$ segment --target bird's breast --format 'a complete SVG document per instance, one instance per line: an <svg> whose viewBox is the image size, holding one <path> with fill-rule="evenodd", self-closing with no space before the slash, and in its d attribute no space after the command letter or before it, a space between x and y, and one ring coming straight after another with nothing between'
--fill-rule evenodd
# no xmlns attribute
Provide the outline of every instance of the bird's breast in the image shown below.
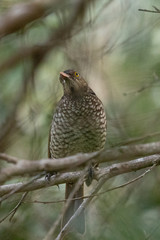
<svg viewBox="0 0 160 240"><path fill-rule="evenodd" d="M82 152L83 153L97 151L103 148L105 143L106 135L106 119L104 110L103 106L101 102L96 96L90 97L92 98L87 97L78 101L70 101L67 99L62 99L57 108L55 113L53 117L51 128L50 147L51 157L58 158L64 157Z"/></svg>

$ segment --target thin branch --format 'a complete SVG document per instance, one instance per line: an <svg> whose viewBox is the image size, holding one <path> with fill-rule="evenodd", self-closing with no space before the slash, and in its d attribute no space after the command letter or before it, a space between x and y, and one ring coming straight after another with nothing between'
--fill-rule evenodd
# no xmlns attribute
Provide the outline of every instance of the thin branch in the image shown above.
<svg viewBox="0 0 160 240"><path fill-rule="evenodd" d="M28 201L23 201L23 203L30 204L34 204L32 203L39 204L45 204L43 205L48 204L64 203L66 200L64 199L59 199L61 200L49 201L45 201L35 200L31 201L27 200ZM72 198L74 199L70 199L73 200L77 200L81 198Z"/></svg>
<svg viewBox="0 0 160 240"><path fill-rule="evenodd" d="M151 172L156 165L155 164L152 166L143 173L137 177L131 180L130 180L127 182L118 186L108 189L105 191L101 192L94 196L98 196L104 194L104 193L119 189L124 187L137 181L142 178L147 174L150 173L150 170Z"/></svg>
<svg viewBox="0 0 160 240"><path fill-rule="evenodd" d="M0 223L1 223L11 215L10 220L11 221L16 212L21 205L23 201L27 195L27 192L23 194L20 200L16 206L15 205L14 209L11 210L4 218L0 219Z"/></svg>
<svg viewBox="0 0 160 240"><path fill-rule="evenodd" d="M13 210L11 215L9 221L12 221L13 218L18 209L21 205L26 197L28 193L29 192L25 192L22 196L20 200L16 206Z"/></svg>
<svg viewBox="0 0 160 240"><path fill-rule="evenodd" d="M156 8L158 7L153 6L153 7L155 10L156 11L144 9L137 9L140 11L152 13L160 13L160 9Z"/></svg>

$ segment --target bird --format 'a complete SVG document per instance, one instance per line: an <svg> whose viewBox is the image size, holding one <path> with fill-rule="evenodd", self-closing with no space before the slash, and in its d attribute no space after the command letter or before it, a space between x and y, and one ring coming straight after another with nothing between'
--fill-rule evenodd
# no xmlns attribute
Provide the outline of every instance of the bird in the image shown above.
<svg viewBox="0 0 160 240"><path fill-rule="evenodd" d="M106 141L106 131L107 127L106 122L106 116L104 108L102 103L93 90L89 86L86 80L75 70L70 69L60 72L59 80L63 87L63 95L57 105L52 119L49 136L48 153L48 158L62 158L80 153L89 153L97 151L103 149ZM84 188L84 183L79 188L74 195L74 198L80 198L71 202L70 205L64 214L62 222L62 227L66 224L81 204L83 202ZM85 231L85 214L83 210L74 224L74 230L82 235ZM65 192L65 199L68 199L70 194L75 187L76 183L72 182L73 183L66 183Z"/></svg>

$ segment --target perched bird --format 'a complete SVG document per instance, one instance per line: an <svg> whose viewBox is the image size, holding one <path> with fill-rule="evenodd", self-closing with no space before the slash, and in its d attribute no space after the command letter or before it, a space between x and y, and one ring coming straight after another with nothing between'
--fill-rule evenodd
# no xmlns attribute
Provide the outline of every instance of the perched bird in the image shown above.
<svg viewBox="0 0 160 240"><path fill-rule="evenodd" d="M78 153L87 153L97 151L103 148L105 143L106 137L106 118L104 109L102 103L84 79L80 74L73 70L67 70L63 72L60 72L60 81L63 87L64 93L56 108L51 125L49 139L49 158L61 158L77 154ZM64 216L62 225L64 226L70 218L78 208L83 201L83 198L72 201L69 207ZM82 212L74 225L75 230L80 233L83 234L85 230L85 221L84 212ZM74 188L76 183L67 183L66 185L65 198L67 199ZM83 197L83 191L84 187L83 184L75 194L74 198Z"/></svg>

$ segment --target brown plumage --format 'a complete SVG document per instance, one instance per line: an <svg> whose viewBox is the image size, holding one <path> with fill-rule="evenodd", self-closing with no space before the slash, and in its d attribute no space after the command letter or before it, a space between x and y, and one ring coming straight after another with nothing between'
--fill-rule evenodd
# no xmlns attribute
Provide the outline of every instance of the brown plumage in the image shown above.
<svg viewBox="0 0 160 240"><path fill-rule="evenodd" d="M49 157L54 158L61 158L79 153L85 153L97 151L103 148L105 143L106 137L106 119L104 109L102 103L96 95L88 85L86 81L76 72L72 70L67 70L60 73L60 81L63 86L64 94L58 104L55 112L53 116L50 133L49 142ZM82 202L83 200L78 200L72 201L70 206L66 212L63 221L63 226L67 222ZM74 226L78 232L83 233L85 230L85 225L84 212L82 212ZM74 188L75 183L66 183L66 193L65 197L67 198ZM74 197L83 197L83 184L76 193Z"/></svg>

